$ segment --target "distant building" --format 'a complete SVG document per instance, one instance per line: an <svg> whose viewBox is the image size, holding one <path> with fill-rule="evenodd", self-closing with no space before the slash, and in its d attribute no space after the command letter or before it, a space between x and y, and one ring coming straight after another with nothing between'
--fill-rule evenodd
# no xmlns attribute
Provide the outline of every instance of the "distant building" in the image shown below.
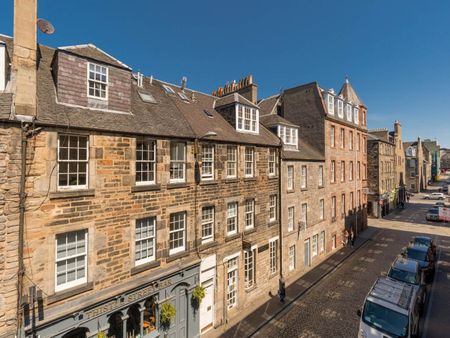
<svg viewBox="0 0 450 338"><path fill-rule="evenodd" d="M431 180L436 181L440 172L441 161L440 158L440 146L437 141L433 141L426 138L423 142L426 147L429 151L431 156Z"/></svg>
<svg viewBox="0 0 450 338"><path fill-rule="evenodd" d="M368 139L368 184L369 188L368 201L368 214L375 217L382 217L386 215L396 206L398 186L397 183L395 149L394 137L392 137L387 129L377 129L375 130L369 130Z"/></svg>
<svg viewBox="0 0 450 338"><path fill-rule="evenodd" d="M446 172L444 171L450 170L450 149L448 149L443 148L440 152L440 168L441 172Z"/></svg>
<svg viewBox="0 0 450 338"><path fill-rule="evenodd" d="M419 137L418 140L414 142L404 142L403 145L405 152L405 173L406 189L411 192L417 193L426 189L431 175L431 158L430 153L427 148L423 145L422 141Z"/></svg>

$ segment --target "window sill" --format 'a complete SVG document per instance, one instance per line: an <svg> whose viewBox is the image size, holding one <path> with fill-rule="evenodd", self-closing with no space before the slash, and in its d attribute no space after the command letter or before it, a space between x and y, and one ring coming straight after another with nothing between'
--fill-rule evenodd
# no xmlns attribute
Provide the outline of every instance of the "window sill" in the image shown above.
<svg viewBox="0 0 450 338"><path fill-rule="evenodd" d="M71 190L63 191L51 192L49 195L50 200L55 199L71 198L78 197L91 197L95 196L95 190L93 189L87 189L83 190Z"/></svg>
<svg viewBox="0 0 450 338"><path fill-rule="evenodd" d="M323 184L322 186L318 186L318 189L324 189L324 188Z"/></svg>
<svg viewBox="0 0 450 338"><path fill-rule="evenodd" d="M214 247L217 246L218 243L214 241L211 241L204 243L199 246L199 251L201 251L209 249Z"/></svg>
<svg viewBox="0 0 450 338"><path fill-rule="evenodd" d="M307 188L301 188L302 193L303 191L307 191L309 189Z"/></svg>
<svg viewBox="0 0 450 338"><path fill-rule="evenodd" d="M153 191L160 190L161 188L160 184L151 184L147 185L136 185L131 188L131 191L134 192L138 192Z"/></svg>
<svg viewBox="0 0 450 338"><path fill-rule="evenodd" d="M148 270L158 267L162 264L161 263L158 259L158 261L154 261L146 263L139 265L136 266L131 269L131 273L132 277L134 275L142 272Z"/></svg>
<svg viewBox="0 0 450 338"><path fill-rule="evenodd" d="M278 179L279 178L278 175L268 175L268 179L272 180L273 179Z"/></svg>
<svg viewBox="0 0 450 338"><path fill-rule="evenodd" d="M293 193L296 191L293 189L289 190L287 190L288 195L289 193Z"/></svg>
<svg viewBox="0 0 450 338"><path fill-rule="evenodd" d="M93 290L93 282L88 282L88 283L78 286L73 287L69 289L57 292L47 297L47 304L49 305L54 303L74 296L87 291Z"/></svg>
<svg viewBox="0 0 450 338"><path fill-rule="evenodd" d="M245 177L244 180L244 182L250 182L255 181L258 179L255 177Z"/></svg>
<svg viewBox="0 0 450 338"><path fill-rule="evenodd" d="M257 287L257 286L255 283L254 285L248 288L245 288L245 292L248 293L249 293L256 289Z"/></svg>
<svg viewBox="0 0 450 338"><path fill-rule="evenodd" d="M244 235L246 235L256 232L257 230L254 226L253 228L245 230L244 231Z"/></svg>
<svg viewBox="0 0 450 338"><path fill-rule="evenodd" d="M225 181L225 183L238 183L239 181L239 179L237 178L227 178L223 181Z"/></svg>
<svg viewBox="0 0 450 338"><path fill-rule="evenodd" d="M185 251L184 251L182 252L181 252L173 254L166 258L166 263L168 263L176 260L181 258L189 256L189 252Z"/></svg>
<svg viewBox="0 0 450 338"><path fill-rule="evenodd" d="M225 237L225 242L227 242L232 241L241 237L242 236L238 233L234 233L236 234L229 235Z"/></svg>
<svg viewBox="0 0 450 338"><path fill-rule="evenodd" d="M278 220L276 219L274 220L272 220L268 222L268 226L271 227L269 226L273 226L277 224L278 224Z"/></svg>
<svg viewBox="0 0 450 338"><path fill-rule="evenodd" d="M188 184L185 182L179 182L175 183L168 183L167 185L167 189L169 189L184 188L188 187Z"/></svg>
<svg viewBox="0 0 450 338"><path fill-rule="evenodd" d="M332 223L336 222L336 217L332 217Z"/></svg>
<svg viewBox="0 0 450 338"><path fill-rule="evenodd" d="M215 185L219 184L218 183L218 181L216 180L201 180L200 182L200 186Z"/></svg>

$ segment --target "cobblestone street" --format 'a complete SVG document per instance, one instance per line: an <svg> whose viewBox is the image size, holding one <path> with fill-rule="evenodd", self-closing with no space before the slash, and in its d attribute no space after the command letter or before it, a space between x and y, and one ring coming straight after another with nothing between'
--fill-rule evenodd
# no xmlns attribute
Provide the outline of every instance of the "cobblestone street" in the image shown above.
<svg viewBox="0 0 450 338"><path fill-rule="evenodd" d="M380 230L338 268L283 311L253 336L258 337L357 337L359 319L355 311L361 307L368 291L380 273L386 272L394 259L414 234L431 234L440 246L440 258L436 280L430 292L429 302L425 316L422 320L422 337L448 337L449 327L445 315L445 304L450 301L449 287L450 243L450 229L446 224L425 222L425 212L435 202L422 200L419 194L411 200L406 210L398 210L381 220L371 219L369 225Z"/></svg>

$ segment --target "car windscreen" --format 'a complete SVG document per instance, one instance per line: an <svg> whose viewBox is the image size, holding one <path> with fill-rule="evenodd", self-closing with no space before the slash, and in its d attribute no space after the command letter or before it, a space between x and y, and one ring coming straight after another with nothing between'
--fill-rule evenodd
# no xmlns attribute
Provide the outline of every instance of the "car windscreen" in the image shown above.
<svg viewBox="0 0 450 338"><path fill-rule="evenodd" d="M389 272L388 276L394 279L405 282L409 284L419 285L419 277L417 273L415 272L411 272L394 268L391 268Z"/></svg>
<svg viewBox="0 0 450 338"><path fill-rule="evenodd" d="M426 247L430 246L431 242L431 240L426 238L415 238L414 241L414 243L419 245L428 246Z"/></svg>
<svg viewBox="0 0 450 338"><path fill-rule="evenodd" d="M436 208L437 209L432 209L428 210L428 213L433 214L437 214L435 215L439 214L439 210Z"/></svg>
<svg viewBox="0 0 450 338"><path fill-rule="evenodd" d="M425 251L408 248L407 251L407 257L412 259L414 260L427 261L427 252Z"/></svg>
<svg viewBox="0 0 450 338"><path fill-rule="evenodd" d="M407 337L408 333L408 316L395 311L378 304L366 300L362 317L363 322L372 327L378 330L397 337Z"/></svg>

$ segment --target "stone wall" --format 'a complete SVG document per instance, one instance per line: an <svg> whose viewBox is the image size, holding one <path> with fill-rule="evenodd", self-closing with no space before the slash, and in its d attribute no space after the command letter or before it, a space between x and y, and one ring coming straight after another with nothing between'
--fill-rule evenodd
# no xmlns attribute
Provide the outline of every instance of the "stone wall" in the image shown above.
<svg viewBox="0 0 450 338"><path fill-rule="evenodd" d="M2 285L0 293L0 337L11 337L15 334L17 315L16 311L17 301L18 246L19 200L19 191L21 163L21 139L20 128L10 125L4 123L0 123L0 285Z"/></svg>
<svg viewBox="0 0 450 338"><path fill-rule="evenodd" d="M157 139L157 168L156 185L145 187L135 185L135 152L136 138L129 136L101 134L90 134L89 189L82 191L57 191L56 174L57 131L45 131L38 136L35 143L35 154L27 185L26 240L26 272L29 277L25 290L34 283L43 292L44 319L40 324L70 313L138 286L166 272L176 271L213 253L217 254L217 276L215 301L217 326L253 308L268 295L269 290L276 290L278 278L268 273L269 250L264 250L268 240L278 234L278 221L269 223L268 209L270 195L278 194L278 177L268 178L268 149L264 147L255 147L256 174L254 178L244 178L244 147L239 145L239 170L237 179L225 179L226 144L215 144L215 180L201 182L197 187L194 182L194 144L187 140L187 183L169 184L170 148L170 139ZM80 229L86 229L88 233L88 284L67 291L55 292L55 235ZM155 215L157 222L157 249L155 261L143 266L134 266L134 220ZM226 314L223 310L224 298L223 257L240 251L238 306ZM170 213L185 211L187 218L187 235L186 252L169 256L168 243ZM243 289L244 269L242 248L244 240L258 247L256 270L256 286L251 291ZM214 242L200 245L201 212L203 206L215 206ZM233 237L226 237L227 202L232 200L238 202L239 233ZM255 198L255 229L243 231L244 217L244 203L247 198Z"/></svg>

